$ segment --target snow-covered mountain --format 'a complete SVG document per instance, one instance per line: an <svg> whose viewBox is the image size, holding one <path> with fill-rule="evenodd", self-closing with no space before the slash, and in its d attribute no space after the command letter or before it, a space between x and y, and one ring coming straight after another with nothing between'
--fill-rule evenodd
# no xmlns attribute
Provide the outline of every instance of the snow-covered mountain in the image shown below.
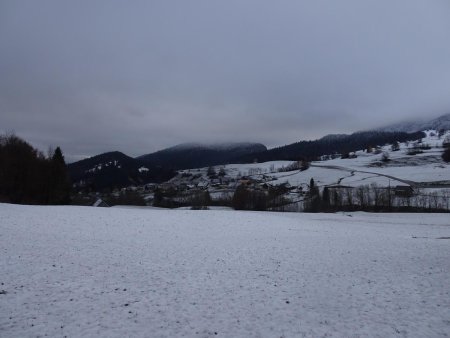
<svg viewBox="0 0 450 338"><path fill-rule="evenodd" d="M442 130L440 129L450 130L450 114L446 114L441 116L437 118L429 119L423 119L411 121L407 121L394 124L384 127L383 127L378 130L385 131L410 132L415 132L423 130Z"/></svg>

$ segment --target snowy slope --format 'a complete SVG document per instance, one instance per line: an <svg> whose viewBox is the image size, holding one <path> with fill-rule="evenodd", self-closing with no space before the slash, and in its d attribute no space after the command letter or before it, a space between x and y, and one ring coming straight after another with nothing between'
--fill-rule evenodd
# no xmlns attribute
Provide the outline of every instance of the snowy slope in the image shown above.
<svg viewBox="0 0 450 338"><path fill-rule="evenodd" d="M156 210L111 208L19 206L0 204L0 336L6 337L257 337L443 337L450 332L450 251L449 240L450 232L448 214L291 214L221 211Z"/></svg>
<svg viewBox="0 0 450 338"><path fill-rule="evenodd" d="M344 159L338 158L331 160L313 162L308 170L302 171L278 172L279 168L288 166L291 162L287 161L275 161L262 163L244 164L231 164L222 166L228 176L235 178L245 176L265 180L272 184L288 183L293 186L307 186L312 177L320 187L339 184L350 186L357 186L375 183L382 186L421 183L443 182L450 186L450 166L440 158L443 151L442 144L446 136L450 136L450 132L439 139L436 131L425 131L426 135L422 142L430 146L430 150L423 150L423 153L412 156L407 154L408 148L412 147L412 144L401 143L399 151L392 151L390 145L382 147L379 154L360 151L355 153L357 158ZM207 181L207 167L183 172L189 172L195 174L201 174ZM381 163L382 154L386 152L391 160L387 163ZM178 176L171 182L177 182Z"/></svg>

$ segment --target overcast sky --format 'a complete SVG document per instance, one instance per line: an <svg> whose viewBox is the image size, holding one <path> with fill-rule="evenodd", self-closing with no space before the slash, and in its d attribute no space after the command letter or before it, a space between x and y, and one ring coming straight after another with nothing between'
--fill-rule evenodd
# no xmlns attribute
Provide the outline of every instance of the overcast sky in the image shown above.
<svg viewBox="0 0 450 338"><path fill-rule="evenodd" d="M118 149L134 157L183 142L259 141L271 147L302 140L318 138L329 133L351 132L422 116L432 117L450 112L450 0L271 0L192 0L130 1L0 0L0 131L12 131L43 150L60 144L68 160Z"/></svg>

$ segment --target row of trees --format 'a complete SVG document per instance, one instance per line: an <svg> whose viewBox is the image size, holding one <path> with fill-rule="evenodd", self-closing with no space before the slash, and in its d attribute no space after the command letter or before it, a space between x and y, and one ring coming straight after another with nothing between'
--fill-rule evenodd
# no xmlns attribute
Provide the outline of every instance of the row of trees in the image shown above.
<svg viewBox="0 0 450 338"><path fill-rule="evenodd" d="M14 135L0 135L0 202L31 204L68 204L70 201L70 191L71 187L63 154L59 146L55 150L51 150L47 156L35 149L25 141Z"/></svg>
<svg viewBox="0 0 450 338"><path fill-rule="evenodd" d="M202 209L206 209L211 205L215 204L212 200L208 190L201 190L191 191L188 193L180 193L173 189L164 189L157 188L154 192L153 206L167 208L173 208L190 206L193 209L199 210ZM228 199L224 199L222 204L219 203L218 205L229 205Z"/></svg>
<svg viewBox="0 0 450 338"><path fill-rule="evenodd" d="M270 186L265 189L257 189L242 184L237 187L233 193L223 193L222 196L212 199L208 190L199 190L180 193L172 189L156 189L154 193L153 206L171 208L190 206L193 209L205 209L211 206L228 206L238 210L258 210L256 211L273 210L282 207L289 202L284 195L289 191L287 187L283 185L275 186Z"/></svg>
<svg viewBox="0 0 450 338"><path fill-rule="evenodd" d="M210 206L216 205L232 207L236 210L248 210L263 211L267 210L282 211L326 212L347 211L392 212L435 212L450 211L450 189L427 193L420 189L408 187L381 187L376 184L367 185L356 187L347 187L339 186L319 188L311 178L308 190L303 197L299 195L298 200L293 201L286 196L290 189L285 185L269 186L265 189L257 189L242 184L235 189L234 194L225 194L220 198L212 199L208 190L199 190L180 195L175 192L155 190L154 206L173 208L183 206L189 206L193 209L206 209Z"/></svg>
<svg viewBox="0 0 450 338"><path fill-rule="evenodd" d="M269 186L267 190L259 189L261 190L250 188L244 185L239 185L236 189L233 196L231 206L236 210L253 210L262 211L275 209L283 206L290 202L285 198L285 195L288 191L287 187L283 185L273 186Z"/></svg>
<svg viewBox="0 0 450 338"><path fill-rule="evenodd" d="M286 166L282 166L282 167L278 169L278 172L286 172L298 170L304 171L310 168L310 162L306 160L298 160L300 161L295 161L290 164Z"/></svg>
<svg viewBox="0 0 450 338"><path fill-rule="evenodd" d="M433 212L450 211L450 190L445 190L438 192L425 193L419 189L411 190L405 189L398 192L395 188L387 187L380 187L376 184L360 186L355 188L349 187L326 187L320 192L319 188L314 185L314 181L312 180L309 191L304 203L304 211L311 212L361 211L382 212L399 212L403 211L412 212L416 211L421 212Z"/></svg>

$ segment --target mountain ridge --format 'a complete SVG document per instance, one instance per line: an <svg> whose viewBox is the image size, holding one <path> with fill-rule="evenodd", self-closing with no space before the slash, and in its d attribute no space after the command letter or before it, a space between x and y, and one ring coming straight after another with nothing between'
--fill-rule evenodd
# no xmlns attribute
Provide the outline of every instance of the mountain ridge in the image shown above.
<svg viewBox="0 0 450 338"><path fill-rule="evenodd" d="M247 156L267 150L267 147L260 143L242 142L218 143L213 144L187 143L181 144L152 153L136 157L145 163L149 163L154 165L165 166L172 168L176 170L181 169L186 169L226 164L233 160L243 156Z"/></svg>

